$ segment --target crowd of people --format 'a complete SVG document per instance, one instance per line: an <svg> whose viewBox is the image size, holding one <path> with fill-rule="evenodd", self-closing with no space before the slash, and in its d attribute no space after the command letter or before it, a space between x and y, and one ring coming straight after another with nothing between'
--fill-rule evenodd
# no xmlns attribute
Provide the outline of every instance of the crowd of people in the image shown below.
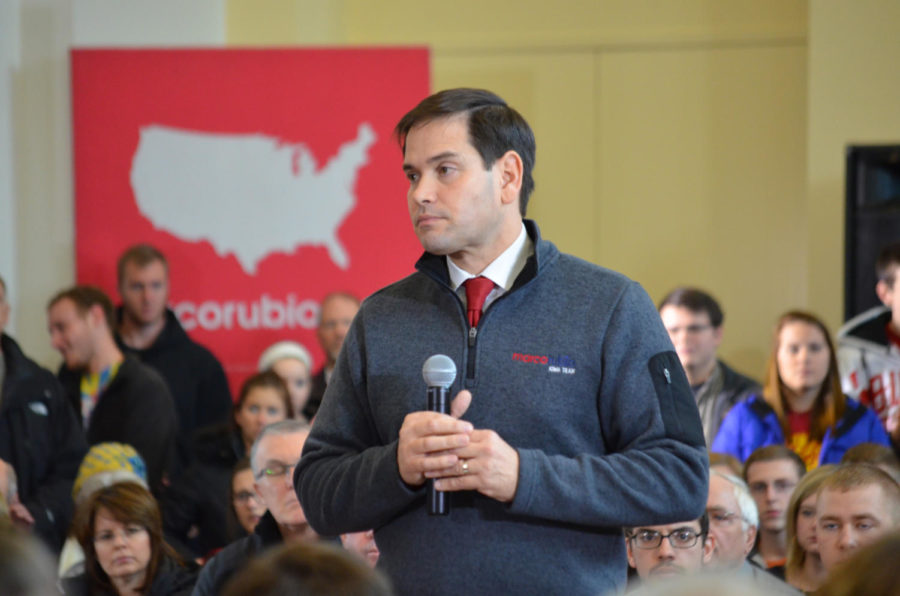
<svg viewBox="0 0 900 596"><path fill-rule="evenodd" d="M523 119L492 93L455 89L427 98L398 124L415 230L426 251L415 275L362 302L347 292L332 292L321 303L317 335L326 363L316 372L308 348L287 338L266 348L233 401L222 366L211 350L190 339L170 307L167 256L146 243L128 248L118 260L118 306L101 290L84 284L61 290L47 302L50 341L64 361L55 375L31 361L5 332L0 343L0 594L361 594L483 592L547 593L534 578L576 593L617 584L631 567L628 589L637 592L683 593L798 594L891 594L885 571L897 557L900 511L900 242L885 247L877 263L879 307L849 321L834 339L822 319L793 309L778 318L762 384L717 357L724 332L724 311L710 293L691 287L676 288L654 308L641 289L623 277L560 254L524 216L534 158L534 137ZM421 412L418 371L398 370L395 363L416 351L454 351L457 319L461 320L467 355L457 383L461 389L447 412ZM439 234L432 209L437 187L469 168L497 195L496 210L473 206L478 235ZM421 508L427 489L453 493L453 512L435 540L434 522ZM574 354L553 356L551 380L528 365L551 360L534 353L564 329ZM433 563L453 551L480 575L457 574L452 565L414 567L415 556ZM0 333L10 317L5 284L0 278ZM585 391L596 397L596 417L580 398ZM503 395L502 404L479 401L479 395ZM481 237L503 238L485 253ZM520 333L523 311L533 329ZM549 298L566 293L551 313ZM545 402L534 404L535 387Z"/></svg>

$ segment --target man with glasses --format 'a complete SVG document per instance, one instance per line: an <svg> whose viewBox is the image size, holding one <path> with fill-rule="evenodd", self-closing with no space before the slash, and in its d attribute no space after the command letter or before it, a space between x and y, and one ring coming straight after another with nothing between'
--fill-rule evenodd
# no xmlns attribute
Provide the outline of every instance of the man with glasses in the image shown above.
<svg viewBox="0 0 900 596"><path fill-rule="evenodd" d="M693 391L701 417L707 445L711 445L721 423L731 406L762 390L756 381L733 370L717 357L717 350L722 341L724 315L718 303L711 295L698 289L689 287L679 287L670 292L660 303L658 309L664 326L669 334Z"/></svg>
<svg viewBox="0 0 900 596"><path fill-rule="evenodd" d="M711 566L727 572L735 572L740 576L749 580L769 594L799 594L792 587L754 564L747 559L755 544L759 522L757 508L746 484L739 477L711 470L709 497L707 504L707 513L709 517L709 532L715 543Z"/></svg>
<svg viewBox="0 0 900 596"><path fill-rule="evenodd" d="M639 577L643 580L662 578L696 573L710 563L715 546L715 538L709 534L709 518L705 512L699 519L687 522L653 526L642 526L625 529L626 548L629 565L635 569Z"/></svg>
<svg viewBox="0 0 900 596"><path fill-rule="evenodd" d="M253 534L237 541L228 546L206 564L199 577L193 592L194 596L219 594L227 580L250 559L268 548L284 543L318 540L318 536L309 525L292 484L293 471L300 458L303 446L309 433L309 425L303 421L292 419L271 424L263 429L251 448L250 461L255 481L254 489L268 510L258 523Z"/></svg>
<svg viewBox="0 0 900 596"><path fill-rule="evenodd" d="M784 566L787 554L786 513L792 491L806 471L805 464L797 454L783 445L771 445L754 450L744 464L744 477L759 512L760 524L756 551L766 568L780 579L784 580Z"/></svg>

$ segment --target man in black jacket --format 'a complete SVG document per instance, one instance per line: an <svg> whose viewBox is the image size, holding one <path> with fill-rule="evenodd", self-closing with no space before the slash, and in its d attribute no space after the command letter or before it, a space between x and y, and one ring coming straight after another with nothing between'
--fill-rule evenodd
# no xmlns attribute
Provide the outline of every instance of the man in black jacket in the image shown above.
<svg viewBox="0 0 900 596"><path fill-rule="evenodd" d="M9 504L10 516L18 525L29 527L54 552L58 552L63 542L72 514L71 490L81 459L86 451L86 445L76 418L55 377L26 356L15 341L3 332L9 316L5 282L0 277L0 470L0 491ZM14 486L9 485L15 477Z"/></svg>
<svg viewBox="0 0 900 596"><path fill-rule="evenodd" d="M198 429L228 422L231 413L232 399L222 365L209 350L191 340L182 327L173 311L167 307L169 292L168 262L160 251L150 245L140 244L127 249L120 258L118 264L118 290L123 303L117 313L116 341L123 352L136 358L157 371L164 379L174 400L179 421L179 429L176 441L178 469L185 470L193 458L193 436Z"/></svg>
<svg viewBox="0 0 900 596"><path fill-rule="evenodd" d="M161 493L163 478L173 468L177 422L174 404L165 382L154 370L131 357L125 357L116 345L112 333L114 317L112 304L106 294L97 288L89 286L75 286L59 293L50 302L47 309L49 329L53 346L63 355L64 363L59 370L59 378L66 394L81 421L89 445L109 441L131 444L146 462L150 488L158 498Z"/></svg>

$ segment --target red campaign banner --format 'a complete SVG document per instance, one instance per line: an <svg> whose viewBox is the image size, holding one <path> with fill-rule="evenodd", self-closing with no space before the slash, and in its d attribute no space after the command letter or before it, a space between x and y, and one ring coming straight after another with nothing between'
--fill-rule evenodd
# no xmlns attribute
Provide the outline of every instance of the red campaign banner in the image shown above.
<svg viewBox="0 0 900 596"><path fill-rule="evenodd" d="M425 48L378 48L374 49L309 49L73 50L71 56L74 144L77 282L100 285L118 303L116 259L128 247L141 241L153 244L168 257L170 268L170 304L192 338L211 349L224 364L233 392L255 368L260 353L273 342L289 338L310 348L317 369L324 360L314 332L320 301L329 291L349 291L361 297L410 273L421 250L410 224L405 198L407 184L401 168L402 157L391 131L401 116L429 93L429 54Z"/></svg>

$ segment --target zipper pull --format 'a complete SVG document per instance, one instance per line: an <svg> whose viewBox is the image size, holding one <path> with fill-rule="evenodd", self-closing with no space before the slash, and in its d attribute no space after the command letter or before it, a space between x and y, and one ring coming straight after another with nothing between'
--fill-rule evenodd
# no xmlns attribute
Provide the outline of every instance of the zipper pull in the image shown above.
<svg viewBox="0 0 900 596"><path fill-rule="evenodd" d="M469 347L474 347L477 335L477 327L471 327L468 333L468 343Z"/></svg>
<svg viewBox="0 0 900 596"><path fill-rule="evenodd" d="M664 368L663 370L666 380L667 384L671 384L671 376L668 368Z"/></svg>

